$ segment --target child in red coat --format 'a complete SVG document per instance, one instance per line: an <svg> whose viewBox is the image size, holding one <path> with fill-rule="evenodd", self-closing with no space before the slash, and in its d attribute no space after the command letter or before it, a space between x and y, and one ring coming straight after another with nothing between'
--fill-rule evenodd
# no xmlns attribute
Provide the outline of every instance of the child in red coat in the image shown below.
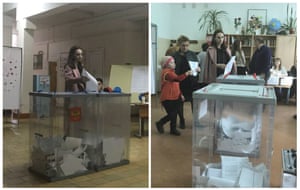
<svg viewBox="0 0 300 190"><path fill-rule="evenodd" d="M184 98L180 90L179 83L180 81L184 80L187 76L192 75L192 71L188 71L185 73L181 75L176 75L175 70L176 65L174 60L173 57L169 56L164 56L162 59L161 64L163 71L162 69L161 80L161 93L160 100L167 113L167 115L162 118L158 121L156 122L156 126L159 133L164 133L164 130L163 125L169 121L170 121L170 134L178 136L180 135L180 133L176 128L177 113L179 108L180 102L184 100Z"/></svg>

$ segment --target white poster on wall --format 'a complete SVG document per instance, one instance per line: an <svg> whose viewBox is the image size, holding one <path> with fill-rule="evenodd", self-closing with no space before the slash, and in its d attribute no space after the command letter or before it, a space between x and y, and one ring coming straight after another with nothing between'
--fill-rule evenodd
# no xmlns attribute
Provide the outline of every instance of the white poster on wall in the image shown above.
<svg viewBox="0 0 300 190"><path fill-rule="evenodd" d="M22 61L22 50L21 48L13 47L8 47L4 46L3 49L3 109L9 109L13 110L16 109L20 109L20 94L21 83Z"/></svg>
<svg viewBox="0 0 300 190"><path fill-rule="evenodd" d="M132 71L131 88L131 92L136 92L141 93L150 91L148 89L148 67L146 66L134 66Z"/></svg>

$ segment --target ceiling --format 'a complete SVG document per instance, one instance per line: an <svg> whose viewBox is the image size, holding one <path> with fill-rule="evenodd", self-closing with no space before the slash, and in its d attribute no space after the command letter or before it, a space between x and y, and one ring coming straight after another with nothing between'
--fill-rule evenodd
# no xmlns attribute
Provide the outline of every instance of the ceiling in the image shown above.
<svg viewBox="0 0 300 190"><path fill-rule="evenodd" d="M63 4L56 8L50 10L27 18L39 28L49 27L58 25L67 24L88 20L95 19L105 19L106 21L112 19L120 19L132 21L144 21L148 19L148 3L70 3L68 4ZM4 4L3 10L5 15L16 18L16 7L9 4Z"/></svg>

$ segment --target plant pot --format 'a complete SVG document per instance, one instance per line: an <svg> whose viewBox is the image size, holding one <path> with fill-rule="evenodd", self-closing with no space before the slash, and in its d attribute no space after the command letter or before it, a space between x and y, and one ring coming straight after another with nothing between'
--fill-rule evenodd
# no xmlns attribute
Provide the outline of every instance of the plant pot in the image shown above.
<svg viewBox="0 0 300 190"><path fill-rule="evenodd" d="M295 34L295 30L296 29L293 28L289 29L289 34Z"/></svg>

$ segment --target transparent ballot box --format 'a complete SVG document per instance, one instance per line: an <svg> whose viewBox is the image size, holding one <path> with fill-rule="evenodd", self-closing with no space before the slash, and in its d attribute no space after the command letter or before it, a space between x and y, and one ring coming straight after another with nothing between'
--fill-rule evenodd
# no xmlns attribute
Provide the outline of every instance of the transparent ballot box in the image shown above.
<svg viewBox="0 0 300 190"><path fill-rule="evenodd" d="M130 126L130 95L117 93L77 93L59 92L55 93L51 92L30 92L31 113L30 128L30 171L41 175L50 181L81 175L99 170L130 163L129 162L129 148ZM49 114L39 114L40 109Z"/></svg>
<svg viewBox="0 0 300 190"><path fill-rule="evenodd" d="M219 83L236 84L254 85L264 85L265 81L260 76L256 76L256 78L252 75L229 75L224 78L224 75L219 75L221 76L217 77L216 82Z"/></svg>
<svg viewBox="0 0 300 190"><path fill-rule="evenodd" d="M269 186L269 178L271 162L272 148L272 140L274 120L274 114L276 102L276 97L273 88L257 85L239 85L229 84L213 83L193 93L193 143L192 147L193 167L193 187L265 187Z"/></svg>

